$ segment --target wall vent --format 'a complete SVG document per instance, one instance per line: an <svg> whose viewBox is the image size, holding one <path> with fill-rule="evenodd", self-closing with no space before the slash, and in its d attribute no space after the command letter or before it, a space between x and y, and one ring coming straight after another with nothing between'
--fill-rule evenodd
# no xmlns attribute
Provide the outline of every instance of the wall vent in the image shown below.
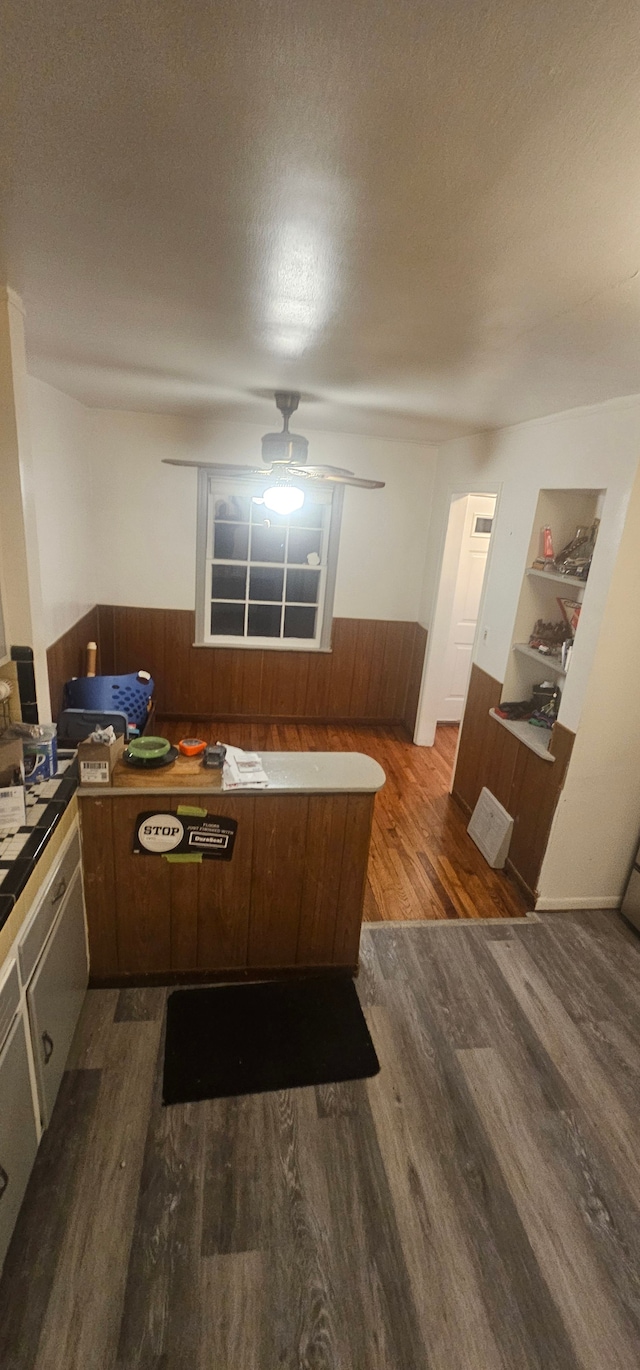
<svg viewBox="0 0 640 1370"><path fill-rule="evenodd" d="M491 867L496 868L503 868L508 854L514 821L488 788L483 787L468 825L467 831Z"/></svg>

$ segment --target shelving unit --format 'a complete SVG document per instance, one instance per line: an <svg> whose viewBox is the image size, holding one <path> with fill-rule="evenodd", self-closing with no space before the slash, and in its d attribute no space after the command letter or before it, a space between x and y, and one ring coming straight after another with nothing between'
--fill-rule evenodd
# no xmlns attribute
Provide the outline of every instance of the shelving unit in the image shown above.
<svg viewBox="0 0 640 1370"><path fill-rule="evenodd" d="M528 567L525 573L527 577L535 577L547 582L557 583L574 588L584 589L588 582L577 577L557 572Z"/></svg>
<svg viewBox="0 0 640 1370"><path fill-rule="evenodd" d="M565 678L566 674L558 658L544 654L524 643L513 643L512 650L522 653L529 658L534 660L542 667L546 670L551 672L560 678Z"/></svg>
<svg viewBox="0 0 640 1370"><path fill-rule="evenodd" d="M532 563L540 554L540 532L545 525L551 528L556 554L574 537L577 526L590 526L598 514L602 492L598 490L572 489L540 491L528 548L502 694L502 700L529 700L535 687L551 676L562 689L567 676L558 657L545 655L527 644L537 619L554 622L560 618L559 598L566 597L582 601L587 582L571 575L564 575L558 571L534 568ZM546 760L555 760L549 749L552 744L552 732L546 735L526 721L511 721L500 718L491 710L492 717L531 750Z"/></svg>
<svg viewBox="0 0 640 1370"><path fill-rule="evenodd" d="M555 758L550 751L552 736L552 731L538 728L525 720L516 721L503 719L492 708L489 712L491 717L499 724L516 737L545 761L553 762Z"/></svg>

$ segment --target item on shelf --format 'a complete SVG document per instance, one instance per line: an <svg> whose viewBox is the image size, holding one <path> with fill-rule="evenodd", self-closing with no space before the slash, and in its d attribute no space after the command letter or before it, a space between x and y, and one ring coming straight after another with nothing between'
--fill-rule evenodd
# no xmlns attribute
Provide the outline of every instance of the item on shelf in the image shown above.
<svg viewBox="0 0 640 1370"><path fill-rule="evenodd" d="M543 556L545 565L553 563L554 559L553 541L550 526L544 526L542 530Z"/></svg>
<svg viewBox="0 0 640 1370"><path fill-rule="evenodd" d="M573 650L573 640L568 640L563 643L561 651L561 666L565 673L567 673L571 662Z"/></svg>
<svg viewBox="0 0 640 1370"><path fill-rule="evenodd" d="M556 721L561 697L560 689L556 687L551 695L542 706L538 708L533 712L529 721L531 725L542 728L551 729Z"/></svg>
<svg viewBox="0 0 640 1370"><path fill-rule="evenodd" d="M586 581L589 572L599 528L599 519L595 519L591 527L578 526L574 537L558 555L554 562L554 569L560 573L573 576Z"/></svg>
<svg viewBox="0 0 640 1370"><path fill-rule="evenodd" d="M572 638L575 637L579 621L582 606L580 602L573 600L558 597L557 600L564 618L570 629Z"/></svg>
<svg viewBox="0 0 640 1370"><path fill-rule="evenodd" d="M560 657L563 643L568 639L573 639L573 633L566 618L556 622L546 622L541 619L537 620L529 639L528 645L543 655L550 655L556 657Z"/></svg>
<svg viewBox="0 0 640 1370"><path fill-rule="evenodd" d="M515 701L511 702L505 701L496 706L495 713L500 717L512 721L523 721L529 718L533 710L534 706L532 699L527 701Z"/></svg>
<svg viewBox="0 0 640 1370"><path fill-rule="evenodd" d="M551 681L544 681L539 684L532 687L531 710L533 712L543 707L557 692L557 685Z"/></svg>

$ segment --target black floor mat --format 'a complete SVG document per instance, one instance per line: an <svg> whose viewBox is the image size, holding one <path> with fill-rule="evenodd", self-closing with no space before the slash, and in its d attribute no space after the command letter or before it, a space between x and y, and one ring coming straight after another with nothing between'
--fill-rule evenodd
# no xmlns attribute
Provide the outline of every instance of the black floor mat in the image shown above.
<svg viewBox="0 0 640 1370"><path fill-rule="evenodd" d="M163 1088L163 1103L170 1104L351 1080L375 1075L380 1068L353 982L347 979L310 978L276 982L221 986L174 991L168 998Z"/></svg>

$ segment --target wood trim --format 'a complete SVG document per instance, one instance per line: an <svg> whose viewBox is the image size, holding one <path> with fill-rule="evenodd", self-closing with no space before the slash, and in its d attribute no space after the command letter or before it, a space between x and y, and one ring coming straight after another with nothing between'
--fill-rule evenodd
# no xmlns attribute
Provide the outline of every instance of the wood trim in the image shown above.
<svg viewBox="0 0 640 1370"><path fill-rule="evenodd" d="M85 650L88 641L96 641L98 645L98 671L110 673L101 660L100 627L98 606L94 606L65 633L48 648L46 653L52 713L52 717L55 721L62 709L62 696L64 683L73 677L85 673Z"/></svg>
<svg viewBox="0 0 640 1370"><path fill-rule="evenodd" d="M533 752L514 735L504 729L488 714L500 701L502 684L474 665L471 674L453 786L453 796L467 812L473 811L482 787L486 786L514 818L514 829L510 847L508 868L530 898L535 900L539 875L547 845L551 824L571 756L575 735L560 724L554 726L551 749L556 761L551 765Z"/></svg>

